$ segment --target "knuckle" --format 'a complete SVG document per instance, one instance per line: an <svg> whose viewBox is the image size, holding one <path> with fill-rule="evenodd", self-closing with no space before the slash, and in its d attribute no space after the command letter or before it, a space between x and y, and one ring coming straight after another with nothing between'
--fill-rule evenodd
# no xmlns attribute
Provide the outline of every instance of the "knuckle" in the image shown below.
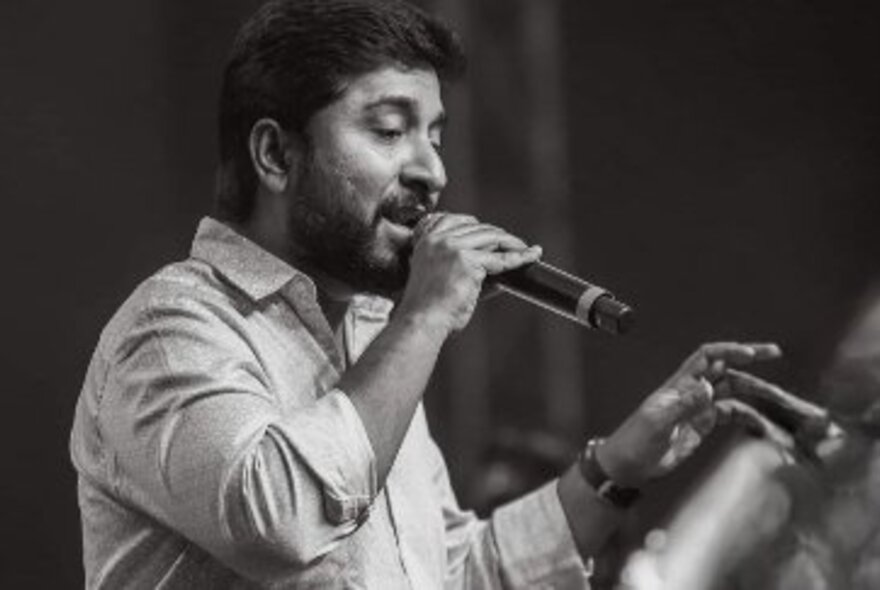
<svg viewBox="0 0 880 590"><path fill-rule="evenodd" d="M456 248L449 238L438 238L434 244L434 248L441 254L447 256L453 256L460 255L460 251Z"/></svg>
<svg viewBox="0 0 880 590"><path fill-rule="evenodd" d="M465 214L455 214L452 218L453 222L458 225L474 225L479 223L477 219L473 215Z"/></svg>
<svg viewBox="0 0 880 590"><path fill-rule="evenodd" d="M449 257L457 263L462 265L469 266L469 254L467 251L453 247L452 245L448 245L446 250Z"/></svg>

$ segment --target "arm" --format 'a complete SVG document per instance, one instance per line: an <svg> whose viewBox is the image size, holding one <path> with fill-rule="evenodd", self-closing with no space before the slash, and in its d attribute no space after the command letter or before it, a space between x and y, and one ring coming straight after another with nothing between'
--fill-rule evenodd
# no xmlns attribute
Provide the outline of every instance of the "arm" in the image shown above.
<svg viewBox="0 0 880 590"><path fill-rule="evenodd" d="M479 521L471 513L460 510L449 487L444 465L438 451L437 485L445 491L444 513L447 524L448 574L447 587L476 588L587 587L590 559L598 554L610 535L620 525L624 512L608 503L584 479L577 465L571 467L557 481L497 510L488 522ZM639 487L673 469L691 454L720 417L726 419L731 410L741 410L739 406L717 406L735 399L738 387L760 388L763 395L774 397L778 391L774 386L757 380L744 383L729 368L776 357L780 354L776 345L719 343L702 346L657 392L645 399L636 411L599 448L597 455L601 465L616 482L631 487ZM742 416L750 423L760 417L742 408Z"/></svg>
<svg viewBox="0 0 880 590"><path fill-rule="evenodd" d="M541 249L528 247L520 240L495 227L479 223L470 216L446 214L428 215L417 231L409 280L399 305L387 328L374 340L358 361L341 379L338 387L348 394L362 421L375 452L379 486L384 483L424 391L442 345L450 334L465 327L475 309L484 278L537 260Z"/></svg>
<svg viewBox="0 0 880 590"><path fill-rule="evenodd" d="M738 419L763 428L772 428L770 424L755 412L736 400L738 390L759 388L761 394L772 399L786 394L771 384L756 379L744 380L740 377L745 374L730 368L779 357L780 351L774 344L713 343L705 345L692 355L666 383L644 400L633 414L623 422L596 452L596 458L603 469L613 481L624 486L638 488L672 470L691 454L714 427L718 419ZM617 525L621 511L599 498L574 467L560 478L558 489L559 497L581 555L585 558L596 554Z"/></svg>

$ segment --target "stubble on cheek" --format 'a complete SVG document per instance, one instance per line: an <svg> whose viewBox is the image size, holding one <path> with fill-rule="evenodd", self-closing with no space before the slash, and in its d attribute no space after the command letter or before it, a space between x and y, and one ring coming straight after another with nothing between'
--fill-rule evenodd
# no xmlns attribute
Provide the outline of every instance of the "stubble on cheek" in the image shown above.
<svg viewBox="0 0 880 590"><path fill-rule="evenodd" d="M357 218L365 225L371 227L374 232L380 222L379 215L382 199L382 191L378 184L371 181L370 176L370 171L366 166L365 160L368 156L347 152L337 154L327 162L325 170L328 179L332 179L336 199L342 202L337 202L337 206L342 207L349 216Z"/></svg>
<svg viewBox="0 0 880 590"><path fill-rule="evenodd" d="M292 222L299 226L312 264L354 288L387 295L402 288L408 273L406 244L397 243L382 228L384 204L392 196L380 170L370 167L369 154L362 158L350 153L330 153L324 151L314 153L304 167L300 206L298 212L299 220Z"/></svg>

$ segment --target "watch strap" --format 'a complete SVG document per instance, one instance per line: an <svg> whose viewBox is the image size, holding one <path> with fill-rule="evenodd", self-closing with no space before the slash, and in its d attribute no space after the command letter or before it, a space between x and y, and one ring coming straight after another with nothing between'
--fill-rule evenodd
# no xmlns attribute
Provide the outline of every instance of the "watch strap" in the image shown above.
<svg viewBox="0 0 880 590"><path fill-rule="evenodd" d="M621 486L611 479L602 467L596 456L596 450L605 440L601 438L594 438L589 440L578 461L580 472L583 478L595 491L599 498L617 508L626 509L633 505L641 497L641 492L636 488Z"/></svg>

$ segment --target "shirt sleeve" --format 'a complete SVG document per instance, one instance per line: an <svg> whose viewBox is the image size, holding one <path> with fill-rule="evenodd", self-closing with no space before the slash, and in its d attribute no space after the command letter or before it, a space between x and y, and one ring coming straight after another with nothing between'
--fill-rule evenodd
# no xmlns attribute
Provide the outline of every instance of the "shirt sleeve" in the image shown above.
<svg viewBox="0 0 880 590"><path fill-rule="evenodd" d="M179 297L172 301L153 300L122 325L109 360L100 413L100 423L110 466L110 480L117 495L205 549L238 573L259 581L301 568L326 554L361 524L377 491L374 455L364 428L347 395L335 389L299 407L288 407L273 390L258 354L237 330L234 311L221 304Z"/></svg>
<svg viewBox="0 0 880 590"><path fill-rule="evenodd" d="M481 590L486 589L588 589L590 572L579 555L556 491L556 480L521 498L497 509L489 520L479 520L473 512L461 509L451 487L446 466L440 450L432 443L435 476L434 480L439 489L446 528L447 572L445 585L447 589Z"/></svg>

